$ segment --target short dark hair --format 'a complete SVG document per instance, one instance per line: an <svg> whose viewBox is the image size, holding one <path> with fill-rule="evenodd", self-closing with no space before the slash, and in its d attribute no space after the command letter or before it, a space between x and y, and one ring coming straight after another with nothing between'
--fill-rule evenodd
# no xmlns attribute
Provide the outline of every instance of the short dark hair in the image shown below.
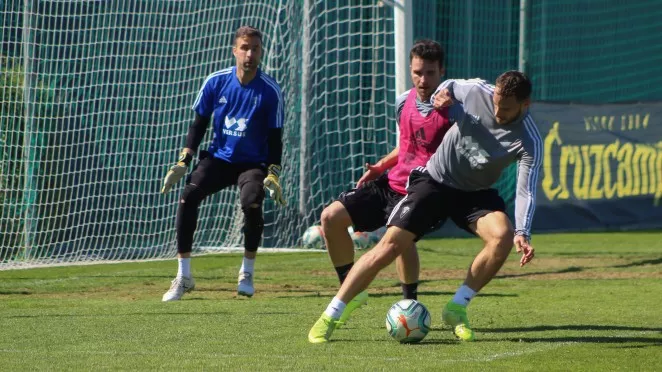
<svg viewBox="0 0 662 372"><path fill-rule="evenodd" d="M445 54L443 49L439 43L435 41L428 39L422 39L415 41L410 51L410 63L414 57L417 57L427 61L438 62L440 67L444 67L444 62Z"/></svg>
<svg viewBox="0 0 662 372"><path fill-rule="evenodd" d="M245 37L256 37L260 39L261 42L262 40L262 33L257 28L250 26L240 26L236 31L234 36L234 40L235 42L238 38Z"/></svg>
<svg viewBox="0 0 662 372"><path fill-rule="evenodd" d="M514 95L519 102L524 101L530 97L532 89L532 85L530 80L523 72L512 70L503 73L496 79L496 87L498 87L501 95L505 97Z"/></svg>

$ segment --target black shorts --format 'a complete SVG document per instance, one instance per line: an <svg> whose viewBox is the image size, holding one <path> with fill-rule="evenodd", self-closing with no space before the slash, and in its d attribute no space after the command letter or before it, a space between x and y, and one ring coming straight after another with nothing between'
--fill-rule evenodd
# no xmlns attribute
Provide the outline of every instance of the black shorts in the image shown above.
<svg viewBox="0 0 662 372"><path fill-rule="evenodd" d="M446 219L450 217L457 226L471 233L476 234L469 226L483 216L494 211L500 211L505 212L505 204L503 200L495 189L488 189L476 191L462 191L436 182L423 167L423 171L416 169L410 173L407 190L408 193L394 209L387 223L404 229L416 234L417 238L442 226Z"/></svg>
<svg viewBox="0 0 662 372"><path fill-rule="evenodd" d="M263 181L267 174L266 166L260 163L231 163L214 157L205 151L201 151L198 162L193 169L191 173L187 176L186 183L198 186L202 191L205 196L213 194L230 186L238 185L240 190L246 185L259 183L260 187L252 187L252 189L259 190L257 197L260 203L264 198L264 192L262 186Z"/></svg>
<svg viewBox="0 0 662 372"><path fill-rule="evenodd" d="M392 189L389 185L387 175L385 174L375 180L366 182L362 187L346 191L339 196L338 201L341 202L350 215L355 231L373 231L385 225L389 215L395 206L404 196Z"/></svg>

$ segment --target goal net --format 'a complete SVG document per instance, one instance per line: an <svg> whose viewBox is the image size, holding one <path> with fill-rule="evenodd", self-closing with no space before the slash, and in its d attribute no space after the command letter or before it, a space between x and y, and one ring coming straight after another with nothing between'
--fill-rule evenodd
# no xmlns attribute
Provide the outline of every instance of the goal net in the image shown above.
<svg viewBox="0 0 662 372"><path fill-rule="evenodd" d="M171 257L175 255L175 213L183 182L167 196L159 193L163 176L177 157L193 117L190 107L206 75L234 64L231 49L233 33L240 25L252 25L263 31L265 55L261 67L280 83L286 105L282 182L288 206L277 209L268 198L264 203L265 219L264 247L298 247L303 230L317 221L324 206L361 176L363 162L376 160L394 147L393 9L375 1L329 1L320 0L282 1L230 0L206 2L174 1L125 2L121 1L8 1L0 2L2 37L0 86L2 94L0 121L0 268L36 265ZM242 247L242 217L236 188L230 188L206 199L201 207L193 251Z"/></svg>

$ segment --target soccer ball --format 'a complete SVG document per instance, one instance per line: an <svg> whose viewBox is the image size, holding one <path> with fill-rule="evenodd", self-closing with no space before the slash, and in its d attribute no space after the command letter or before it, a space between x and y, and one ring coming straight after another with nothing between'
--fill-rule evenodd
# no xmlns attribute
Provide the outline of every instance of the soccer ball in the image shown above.
<svg viewBox="0 0 662 372"><path fill-rule="evenodd" d="M401 343L418 343L426 336L430 329L431 320L429 312L423 304L417 301L408 299L397 301L389 310L386 317L386 327L390 336Z"/></svg>
<svg viewBox="0 0 662 372"><path fill-rule="evenodd" d="M323 237L324 235L321 226L317 225L313 225L308 228L304 233L302 237L302 243L305 248L316 249L325 249L325 243Z"/></svg>
<svg viewBox="0 0 662 372"><path fill-rule="evenodd" d="M377 244L381 239L384 235L386 231L386 226L383 226L369 233L368 234L369 239L371 244Z"/></svg>
<svg viewBox="0 0 662 372"><path fill-rule="evenodd" d="M371 242L368 233L364 232L354 231L351 226L347 229L354 244L355 249L359 250L368 248L371 244Z"/></svg>

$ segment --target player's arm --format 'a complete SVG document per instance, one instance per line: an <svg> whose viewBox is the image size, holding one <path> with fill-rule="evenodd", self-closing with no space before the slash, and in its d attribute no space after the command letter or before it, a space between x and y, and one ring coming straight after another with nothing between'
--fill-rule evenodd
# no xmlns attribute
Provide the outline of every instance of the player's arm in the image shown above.
<svg viewBox="0 0 662 372"><path fill-rule="evenodd" d="M395 166L398 162L399 146L396 146L391 152L382 158L374 164L365 163L365 171L361 178L357 182L357 188L363 186L363 184L369 181L376 179L389 169Z"/></svg>
<svg viewBox="0 0 662 372"><path fill-rule="evenodd" d="M268 165L267 170L267 176L263 182L265 190L275 203L283 206L287 204L286 200L284 199L280 182L280 175L282 168L282 131L284 119L284 106L280 89L277 85L271 86L274 90L272 97L272 103L270 106L267 140L268 149L267 160Z"/></svg>
<svg viewBox="0 0 662 372"><path fill-rule="evenodd" d="M488 84L483 80L479 79L471 79L467 80L463 79L449 79L442 82L432 95L430 101L436 109L439 109L450 106L456 102L464 103L469 92L475 88L481 89L492 95L495 88Z"/></svg>
<svg viewBox="0 0 662 372"><path fill-rule="evenodd" d="M196 113L193 123L189 127L186 139L186 145L182 151L187 153L193 156L197 153L198 148L204 137L210 122L212 118L202 116Z"/></svg>
<svg viewBox="0 0 662 372"><path fill-rule="evenodd" d="M179 182L184 176L204 136L209 125L211 115L213 111L213 85L212 74L205 81L199 92L192 108L195 112L195 117L193 122L189 127L186 139L186 144L180 153L179 159L169 170L164 178L161 193L165 194L171 190L173 186Z"/></svg>
<svg viewBox="0 0 662 372"><path fill-rule="evenodd" d="M523 256L520 261L521 267L533 259L534 251L530 244L531 228L535 207L536 190L538 182L539 171L541 166L543 157L542 150L543 147L540 135L531 117L527 116L524 121L526 132L530 138L522 141L525 145L521 153L518 165L518 174L515 204L515 238L514 243L518 252L522 253Z"/></svg>
<svg viewBox="0 0 662 372"><path fill-rule="evenodd" d="M357 187L361 187L366 182L377 178L383 174L383 173L397 164L399 152L399 146L396 146L391 152L379 160L377 163L373 164L365 163L365 172L357 182ZM403 110L406 99L410 91L409 90L399 95L396 99L396 110L395 114L396 124L400 126L400 117Z"/></svg>

